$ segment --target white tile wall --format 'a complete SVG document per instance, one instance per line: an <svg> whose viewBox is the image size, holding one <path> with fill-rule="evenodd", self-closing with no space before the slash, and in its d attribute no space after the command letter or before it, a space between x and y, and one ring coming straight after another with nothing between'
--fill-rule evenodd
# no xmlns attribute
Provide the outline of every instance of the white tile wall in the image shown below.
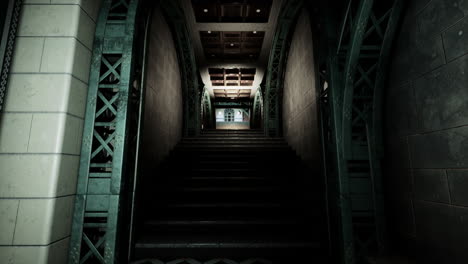
<svg viewBox="0 0 468 264"><path fill-rule="evenodd" d="M41 111L48 112L67 112L67 102L70 89L71 76L60 74L11 74L10 77L5 107L6 111L35 112Z"/></svg>
<svg viewBox="0 0 468 264"><path fill-rule="evenodd" d="M48 36L50 37L55 36L64 37L62 36L76 37L77 33L80 11L81 13L81 8L76 5L23 5L21 20L18 30L18 36L42 36L40 37Z"/></svg>
<svg viewBox="0 0 468 264"><path fill-rule="evenodd" d="M52 5L53 4L76 4L80 5L83 10L96 22L97 18L101 1L91 0L51 0Z"/></svg>
<svg viewBox="0 0 468 264"><path fill-rule="evenodd" d="M60 155L0 155L0 166L1 170L0 185L0 197L17 198L26 197L30 198L41 197L55 197L55 183L58 177L58 168L60 160Z"/></svg>
<svg viewBox="0 0 468 264"><path fill-rule="evenodd" d="M68 237L57 242L47 246L22 246L0 247L0 259L2 263L11 264L62 264L67 263L67 254L69 242Z"/></svg>
<svg viewBox="0 0 468 264"><path fill-rule="evenodd" d="M87 93L87 86L96 20L101 0L25 0L21 17L5 106L5 112L1 114L0 133L0 240L0 263L45 264L66 263L76 185L81 144L81 138Z"/></svg>
<svg viewBox="0 0 468 264"><path fill-rule="evenodd" d="M41 63L40 72L53 73L67 73L71 74L84 82L88 82L89 70L91 55L91 51L74 38L65 37L67 38L46 38L44 46L44 50Z"/></svg>
<svg viewBox="0 0 468 264"><path fill-rule="evenodd" d="M77 174L79 167L79 162L80 158L78 156L62 155L58 157L61 158L59 162L60 166L58 172L56 181L55 186L56 187L54 191L55 196L63 196L68 195L75 194L77 185Z"/></svg>
<svg viewBox="0 0 468 264"><path fill-rule="evenodd" d="M47 245L54 242L69 236L70 232L73 207L74 196L68 196L54 199L30 199L20 200L19 207L13 241L13 245ZM43 232L38 232L39 229Z"/></svg>
<svg viewBox="0 0 468 264"><path fill-rule="evenodd" d="M83 125L83 120L67 114L57 113L41 113L37 114L34 114L32 122L30 140L29 138L28 152L33 153L61 153L79 155L80 151Z"/></svg>
<svg viewBox="0 0 468 264"><path fill-rule="evenodd" d="M48 252L49 247L44 246L40 246L34 247L30 246L24 247L13 246L11 247L0 247L0 259L2 263L15 264L47 264Z"/></svg>
<svg viewBox="0 0 468 264"><path fill-rule="evenodd" d="M30 130L31 130L32 114L6 113L8 114L3 114L2 120L0 123L0 153L21 153L27 152Z"/></svg>
<svg viewBox="0 0 468 264"><path fill-rule="evenodd" d="M0 245L11 245L13 240L14 231L16 223L16 219L18 210L19 202L18 200L4 199L0 201Z"/></svg>
<svg viewBox="0 0 468 264"><path fill-rule="evenodd" d="M82 10L81 10L79 18L79 22L80 26L78 29L77 36L80 41L87 47L92 50L93 45L95 29L95 23L96 19L92 20L94 19L86 12ZM95 4L100 1L95 1Z"/></svg>
<svg viewBox="0 0 468 264"><path fill-rule="evenodd" d="M72 37L60 37L58 38L46 38L44 46L43 58L41 64L40 72L57 73L73 73L73 68L74 56L77 44L77 40Z"/></svg>
<svg viewBox="0 0 468 264"><path fill-rule="evenodd" d="M0 155L0 169L1 173L0 182L0 197L17 198L51 198L61 196L74 194L76 190L76 180L78 169L79 157L70 155L38 155L35 154L31 155Z"/></svg>
<svg viewBox="0 0 468 264"><path fill-rule="evenodd" d="M67 115L65 114L47 113L43 114L39 113L40 114L34 114L32 123L30 139L29 141L28 152L33 153L62 153L63 142L64 140L63 136L65 131L65 124Z"/></svg>
<svg viewBox="0 0 468 264"><path fill-rule="evenodd" d="M67 110L69 113L74 115L80 117L84 118L87 99L87 91L88 87L87 84L75 78L71 78L70 89L68 100L68 106Z"/></svg>
<svg viewBox="0 0 468 264"><path fill-rule="evenodd" d="M33 73L29 74L11 74L9 79L8 92L6 96L5 110L8 112L58 112L63 113L67 112L80 117L84 117L87 93L87 84L67 74L42 74Z"/></svg>
<svg viewBox="0 0 468 264"><path fill-rule="evenodd" d="M50 4L50 0L25 0L24 3L27 4Z"/></svg>
<svg viewBox="0 0 468 264"><path fill-rule="evenodd" d="M44 42L45 39L42 37L18 37L15 42L14 55L14 60L11 68L11 72L38 72L39 70Z"/></svg>
<svg viewBox="0 0 468 264"><path fill-rule="evenodd" d="M53 221L54 205L54 199L27 199L25 200L20 200L20 203L13 242L14 245L46 245L50 243L50 234Z"/></svg>

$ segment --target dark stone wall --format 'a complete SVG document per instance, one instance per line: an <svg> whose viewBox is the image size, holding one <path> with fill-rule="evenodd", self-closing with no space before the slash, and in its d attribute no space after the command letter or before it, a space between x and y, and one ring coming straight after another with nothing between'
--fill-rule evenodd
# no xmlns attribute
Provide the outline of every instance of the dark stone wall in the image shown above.
<svg viewBox="0 0 468 264"><path fill-rule="evenodd" d="M147 63L146 98L145 104L144 123L142 144L143 172L152 172L158 164L180 140L182 135L183 121L183 112L181 79L176 49L170 29L162 14L160 9L156 8L153 13L149 39Z"/></svg>
<svg viewBox="0 0 468 264"><path fill-rule="evenodd" d="M285 73L283 103L283 133L285 138L291 146L303 160L307 162L308 166L319 171L320 165L320 146L318 116L317 107L317 93L315 85L315 70L312 40L312 33L309 15L307 11L303 10L298 20L292 39Z"/></svg>
<svg viewBox="0 0 468 264"><path fill-rule="evenodd" d="M413 0L408 2L408 8L398 37L393 55L389 84L386 94L385 135L386 144L385 175L387 209L391 234L396 246L415 254L423 263L468 263L468 74L468 0Z"/></svg>

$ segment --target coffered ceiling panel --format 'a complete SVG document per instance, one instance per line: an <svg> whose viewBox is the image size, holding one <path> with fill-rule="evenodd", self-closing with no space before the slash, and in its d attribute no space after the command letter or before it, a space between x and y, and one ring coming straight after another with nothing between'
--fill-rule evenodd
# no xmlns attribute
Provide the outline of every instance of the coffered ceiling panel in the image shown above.
<svg viewBox="0 0 468 264"><path fill-rule="evenodd" d="M225 32L217 31L200 31L200 36L205 55L208 60L229 59L244 59L253 60L258 59L262 48L265 32L261 31L229 31Z"/></svg>
<svg viewBox="0 0 468 264"><path fill-rule="evenodd" d="M221 68L209 68L209 73L211 82L213 86L252 86L254 81L256 70L255 68L240 68L242 69L236 68L227 69Z"/></svg>
<svg viewBox="0 0 468 264"><path fill-rule="evenodd" d="M192 5L196 20L199 23L220 23L224 22L237 23L267 23L268 21L272 4L272 0L192 0Z"/></svg>
<svg viewBox="0 0 468 264"><path fill-rule="evenodd" d="M200 70L200 74L204 84L211 97L215 97L213 89L250 89L250 97L240 97L235 100L247 102L252 99L264 78L279 14L283 1L289 0L181 0L182 7L188 22L187 26L191 34L195 56ZM236 75L226 75L223 69L239 69L240 73ZM223 73L213 77L210 73L214 69L222 69ZM226 97L217 97L216 101L223 100L232 102L231 97L227 97L227 93L222 93ZM245 73L242 69L254 69L254 75ZM246 92L238 96L247 96Z"/></svg>
<svg viewBox="0 0 468 264"><path fill-rule="evenodd" d="M230 99L249 98L251 95L251 89L213 89L214 94L215 98L225 98Z"/></svg>

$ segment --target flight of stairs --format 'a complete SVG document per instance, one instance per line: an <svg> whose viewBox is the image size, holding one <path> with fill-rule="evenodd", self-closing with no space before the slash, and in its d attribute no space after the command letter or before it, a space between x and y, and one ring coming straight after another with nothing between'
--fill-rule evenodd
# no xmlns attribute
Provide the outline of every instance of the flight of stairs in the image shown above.
<svg viewBox="0 0 468 264"><path fill-rule="evenodd" d="M134 254L135 263L216 264L236 264L281 263L285 264L314 263L325 263L327 253L326 232L326 221L319 186L315 186L312 179L319 175L309 175L298 157L282 138L266 138L260 130L210 130L195 138L183 138L156 172L146 175L143 198L140 202L140 223L137 227L137 236Z"/></svg>

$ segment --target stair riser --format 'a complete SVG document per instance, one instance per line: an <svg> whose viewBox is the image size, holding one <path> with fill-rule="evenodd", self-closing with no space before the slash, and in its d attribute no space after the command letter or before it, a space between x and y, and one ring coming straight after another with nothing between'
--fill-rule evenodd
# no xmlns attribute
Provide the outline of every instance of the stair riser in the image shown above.
<svg viewBox="0 0 468 264"><path fill-rule="evenodd" d="M144 176L142 181L147 190L143 196L144 206L140 211L146 220L137 225L138 236L135 254L137 258L157 258L166 261L173 259L190 257L205 262L210 259L231 257L237 260L260 257L274 259L273 264L290 264L309 263L312 255L314 260L326 252L322 247L325 229L323 213L318 209L324 204L322 200L313 198L305 200L303 193L318 188L308 188L301 180L302 163L283 138L275 138L265 137L262 130L252 131L225 131L209 130L203 132L201 136L196 138L184 138L174 149L156 171Z"/></svg>

